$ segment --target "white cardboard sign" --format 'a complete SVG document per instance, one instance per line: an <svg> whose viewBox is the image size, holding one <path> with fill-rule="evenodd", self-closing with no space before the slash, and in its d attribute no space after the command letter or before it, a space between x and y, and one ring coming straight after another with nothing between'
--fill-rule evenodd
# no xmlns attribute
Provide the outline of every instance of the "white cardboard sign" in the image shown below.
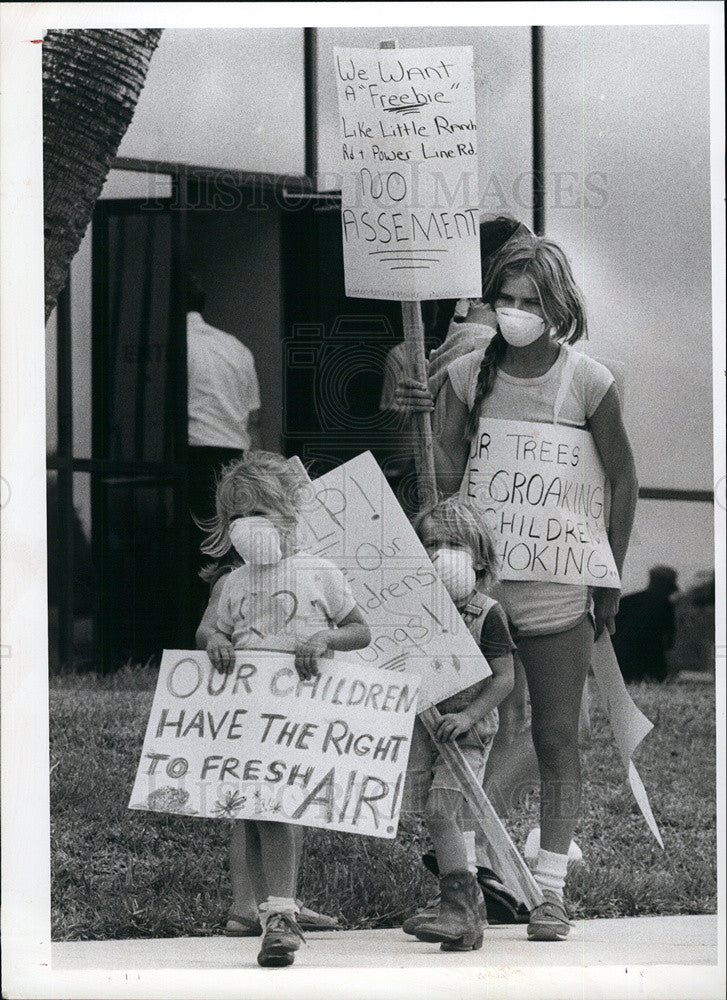
<svg viewBox="0 0 727 1000"><path fill-rule="evenodd" d="M226 676L214 670L205 651L164 651L129 808L215 818L271 820L389 838L396 835L420 678L407 672L385 675L339 654L319 661L320 677L303 682L298 678L292 654L238 650L234 669Z"/></svg>
<svg viewBox="0 0 727 1000"><path fill-rule="evenodd" d="M619 577L608 542L608 482L591 433L585 430L561 425L486 418L480 420L479 429L473 440L460 492L462 497L478 500L487 510L488 524L496 537L501 579L545 581L596 586L619 587Z"/></svg>
<svg viewBox="0 0 727 1000"><path fill-rule="evenodd" d="M334 49L334 71L337 84L341 151L342 225L346 295L376 299L417 300L480 295L479 206L473 60L472 47L410 49Z"/></svg>
<svg viewBox="0 0 727 1000"><path fill-rule="evenodd" d="M422 545L371 453L367 451L309 484L310 495L303 505L299 540L303 548L333 561L344 573L373 633L370 646L345 654L352 662L392 671L411 670L422 676L420 710L476 683L491 673L490 668L436 573Z"/></svg>

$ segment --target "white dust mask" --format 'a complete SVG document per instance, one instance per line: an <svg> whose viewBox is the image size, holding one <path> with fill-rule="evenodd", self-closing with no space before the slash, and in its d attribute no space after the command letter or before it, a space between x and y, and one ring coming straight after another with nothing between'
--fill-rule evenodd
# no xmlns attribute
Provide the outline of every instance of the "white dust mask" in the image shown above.
<svg viewBox="0 0 727 1000"><path fill-rule="evenodd" d="M432 555L431 560L440 579L455 604L460 604L469 596L475 587L476 581L476 575L471 554L466 550L462 549L440 548Z"/></svg>
<svg viewBox="0 0 727 1000"><path fill-rule="evenodd" d="M507 343L515 347L525 347L537 340L543 333L545 329L545 320L529 312L512 308L496 308L499 329Z"/></svg>
<svg viewBox="0 0 727 1000"><path fill-rule="evenodd" d="M261 565L269 565L282 561L281 539L278 530L273 523L263 516L252 516L234 519L229 528L229 534L231 543L246 564Z"/></svg>

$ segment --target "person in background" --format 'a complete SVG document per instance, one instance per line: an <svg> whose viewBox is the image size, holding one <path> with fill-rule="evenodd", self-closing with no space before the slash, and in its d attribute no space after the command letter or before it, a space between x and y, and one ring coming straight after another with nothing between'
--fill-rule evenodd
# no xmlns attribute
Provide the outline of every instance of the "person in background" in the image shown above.
<svg viewBox="0 0 727 1000"><path fill-rule="evenodd" d="M647 589L622 597L615 621L615 632L612 638L614 648L624 679L628 681L652 680L661 682L667 677L667 664L666 653L674 646L675 616L673 596L678 590L676 569L663 565L657 565L650 569Z"/></svg>
<svg viewBox="0 0 727 1000"><path fill-rule="evenodd" d="M674 599L675 624L675 635L674 644L667 658L669 666L667 681L675 680L680 671L690 671L714 676L716 662L715 607L715 574L713 570L698 572L691 585Z"/></svg>
<svg viewBox="0 0 727 1000"><path fill-rule="evenodd" d="M412 420L396 399L396 387L407 372L407 354L406 345L404 341L394 345L386 355L379 410L389 415L388 428L391 432L390 442L381 455L382 469L400 504L408 515L413 515L417 508L416 472L414 463L416 431ZM456 300L428 300L422 303L422 319L425 331L425 350L435 350L440 346L448 330L455 307Z"/></svg>
<svg viewBox="0 0 727 1000"><path fill-rule="evenodd" d="M422 302L422 317L425 333L425 348L428 353L429 389L435 401L446 379L448 365L458 357L485 346L496 331L496 317L491 307L477 298L431 300ZM392 445L383 464L383 470L403 509L411 517L419 507L414 460L416 431L412 419L396 398L396 387L407 375L406 344L400 341L387 353L379 409L391 414L395 432ZM524 224L510 217L500 216L494 218L482 217L480 224L480 253L483 263L514 236L526 235L531 232ZM442 405L436 412L437 420L441 422L444 410ZM433 428L435 435L440 429L436 423Z"/></svg>
<svg viewBox="0 0 727 1000"><path fill-rule="evenodd" d="M193 572L193 617L198 621L206 604L208 588L197 576L202 566L200 548L203 536L198 524L213 517L216 478L223 465L244 455L247 450L260 448L260 394L253 354L237 337L209 325L203 318L206 300L205 292L194 273L187 276L187 348L189 504L192 516L190 531L190 559Z"/></svg>

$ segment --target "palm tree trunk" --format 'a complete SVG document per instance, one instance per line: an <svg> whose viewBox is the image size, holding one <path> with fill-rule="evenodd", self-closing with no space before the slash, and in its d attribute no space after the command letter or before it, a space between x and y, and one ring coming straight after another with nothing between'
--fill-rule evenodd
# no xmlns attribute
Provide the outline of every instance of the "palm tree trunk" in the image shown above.
<svg viewBox="0 0 727 1000"><path fill-rule="evenodd" d="M45 303L46 321L54 306L59 292L66 284L70 263L80 244L118 147L131 121L138 98L144 83L150 59L159 42L161 29L138 29L116 30L95 29L91 30L51 30L46 33L43 44L44 207L45 257Z"/></svg>

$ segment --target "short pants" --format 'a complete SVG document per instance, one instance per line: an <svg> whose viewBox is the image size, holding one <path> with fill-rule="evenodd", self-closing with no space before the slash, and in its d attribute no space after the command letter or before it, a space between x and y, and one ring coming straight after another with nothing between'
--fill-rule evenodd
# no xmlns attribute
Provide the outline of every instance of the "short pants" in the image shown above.
<svg viewBox="0 0 727 1000"><path fill-rule="evenodd" d="M416 717L414 726L402 802L402 812L420 815L427 813L453 815L463 806L464 798L460 784L443 759L436 743L429 735L421 721ZM488 757L495 734L482 737L473 728L456 741L480 786L483 782Z"/></svg>
<svg viewBox="0 0 727 1000"><path fill-rule="evenodd" d="M592 605L589 587L583 586L534 581L501 581L492 588L491 595L503 606L516 643L518 637L556 634L570 629L587 617Z"/></svg>

